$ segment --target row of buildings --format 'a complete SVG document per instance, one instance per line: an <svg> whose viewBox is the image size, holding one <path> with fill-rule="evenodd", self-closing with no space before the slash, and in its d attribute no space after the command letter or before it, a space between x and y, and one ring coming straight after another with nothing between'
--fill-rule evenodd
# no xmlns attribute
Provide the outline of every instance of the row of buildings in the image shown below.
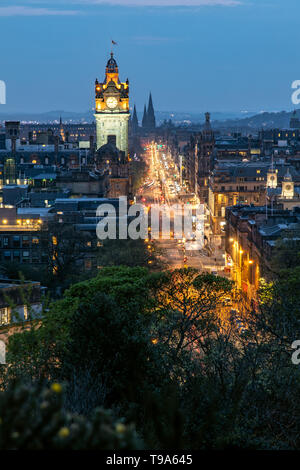
<svg viewBox="0 0 300 470"><path fill-rule="evenodd" d="M139 159L136 143L129 135L131 120L129 109L129 81L120 82L117 61L111 54L106 66L104 81L95 80L95 124L78 125L58 123L54 125L24 125L17 121L7 121L0 135L0 264L2 271L0 275L0 339L7 338L10 322L17 323L6 297L7 291L22 314L20 318L21 324L29 320L26 305L20 301L19 288L18 283L4 278L7 266L21 266L41 271L43 266L51 269L53 274L57 274L62 258L62 249L68 250L68 256L74 256L74 270L79 271L97 268L97 251L102 245L96 235L96 227L102 216L97 216L97 208L101 205L108 203L115 208L116 219L118 220L119 196L126 196L129 203L132 198L132 164ZM42 290L39 283L35 283L30 285L36 294L27 301L36 307L36 311L40 311Z"/></svg>
<svg viewBox="0 0 300 470"><path fill-rule="evenodd" d="M245 300L250 304L257 303L257 292L262 279L269 281L275 278L280 268L274 261L277 252L276 248L279 241L289 246L294 252L296 257L300 246L300 205L290 209L284 209L279 205L272 208L264 206L244 205L237 205L226 208L225 243L225 263L227 268L231 270L231 275L243 293ZM289 268L289 260L287 259L284 264Z"/></svg>
<svg viewBox="0 0 300 470"><path fill-rule="evenodd" d="M225 135L213 130L210 121L210 116L207 112L201 131L191 132L181 129L175 129L161 136L166 142L190 192L196 196L199 202L205 204L211 246L221 249L225 257L225 268L243 291L246 300L255 302L260 279L264 277L268 279L273 276L272 259L277 242L285 237L297 241L300 237L299 231L300 225L300 132L296 122L297 118L294 113L293 128L285 129L262 130L253 135L243 135L239 133L231 132Z"/></svg>

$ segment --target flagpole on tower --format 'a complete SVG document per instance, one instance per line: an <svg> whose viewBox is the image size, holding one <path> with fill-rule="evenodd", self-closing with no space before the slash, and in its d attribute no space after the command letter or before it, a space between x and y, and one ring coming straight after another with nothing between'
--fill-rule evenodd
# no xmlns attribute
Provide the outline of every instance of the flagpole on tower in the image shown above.
<svg viewBox="0 0 300 470"><path fill-rule="evenodd" d="M115 41L111 39L111 54L113 54L113 46L114 46L118 45L116 41L115 43Z"/></svg>

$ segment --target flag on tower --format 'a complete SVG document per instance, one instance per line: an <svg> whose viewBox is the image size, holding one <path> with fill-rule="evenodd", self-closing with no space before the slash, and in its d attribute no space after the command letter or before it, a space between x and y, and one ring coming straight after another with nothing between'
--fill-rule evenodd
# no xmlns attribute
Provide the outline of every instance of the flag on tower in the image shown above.
<svg viewBox="0 0 300 470"><path fill-rule="evenodd" d="M116 43L113 39L112 42L113 45L118 45L117 42Z"/></svg>

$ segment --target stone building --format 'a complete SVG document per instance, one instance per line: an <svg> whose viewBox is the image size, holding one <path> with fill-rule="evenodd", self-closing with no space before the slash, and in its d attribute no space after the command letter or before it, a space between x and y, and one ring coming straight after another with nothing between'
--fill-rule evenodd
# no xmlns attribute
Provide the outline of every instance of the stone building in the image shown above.
<svg viewBox="0 0 300 470"><path fill-rule="evenodd" d="M294 232L296 237L299 241L300 221L300 211L296 207L293 211L285 210L277 207L271 210L270 206L266 211L266 206L237 205L237 206L226 208L225 246L226 268L231 271L231 276L236 282L238 287L242 290L245 300L250 303L257 301L257 292L261 278L270 280L273 274L271 265L274 248L278 239L288 232L292 236Z"/></svg>
<svg viewBox="0 0 300 470"><path fill-rule="evenodd" d="M97 142L97 150L104 145L108 143L109 136L115 136L117 148L128 156L128 134L130 114L129 109L129 83L128 79L124 82L120 82L119 77L119 72L117 63L112 52L111 56L107 63L104 83L99 82L96 78L95 87L95 111Z"/></svg>
<svg viewBox="0 0 300 470"><path fill-rule="evenodd" d="M227 162L219 162L215 167L209 179L209 197L208 206L210 214L210 223L214 241L221 246L224 244L225 224L225 213L226 207L242 204L248 205L251 204L258 206L265 205L269 203L270 188L275 189L274 186L280 183L286 188L292 184L284 181L287 170L287 166L278 164L274 167L268 162L243 162L239 163ZM300 174L291 166L289 171L297 185L300 186Z"/></svg>

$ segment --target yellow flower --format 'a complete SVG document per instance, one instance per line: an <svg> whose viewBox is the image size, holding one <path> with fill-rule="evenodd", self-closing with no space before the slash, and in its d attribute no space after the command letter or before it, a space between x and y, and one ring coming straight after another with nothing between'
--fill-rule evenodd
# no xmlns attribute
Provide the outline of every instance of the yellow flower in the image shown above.
<svg viewBox="0 0 300 470"><path fill-rule="evenodd" d="M124 424L120 423L119 422L116 426L116 431L119 433L124 433L126 430L126 428Z"/></svg>
<svg viewBox="0 0 300 470"><path fill-rule="evenodd" d="M66 427L62 427L59 431L59 437L64 438L68 437L70 433L70 430Z"/></svg>
<svg viewBox="0 0 300 470"><path fill-rule="evenodd" d="M51 386L51 390L56 393L58 393L58 394L62 392L62 386L58 383L53 383Z"/></svg>

